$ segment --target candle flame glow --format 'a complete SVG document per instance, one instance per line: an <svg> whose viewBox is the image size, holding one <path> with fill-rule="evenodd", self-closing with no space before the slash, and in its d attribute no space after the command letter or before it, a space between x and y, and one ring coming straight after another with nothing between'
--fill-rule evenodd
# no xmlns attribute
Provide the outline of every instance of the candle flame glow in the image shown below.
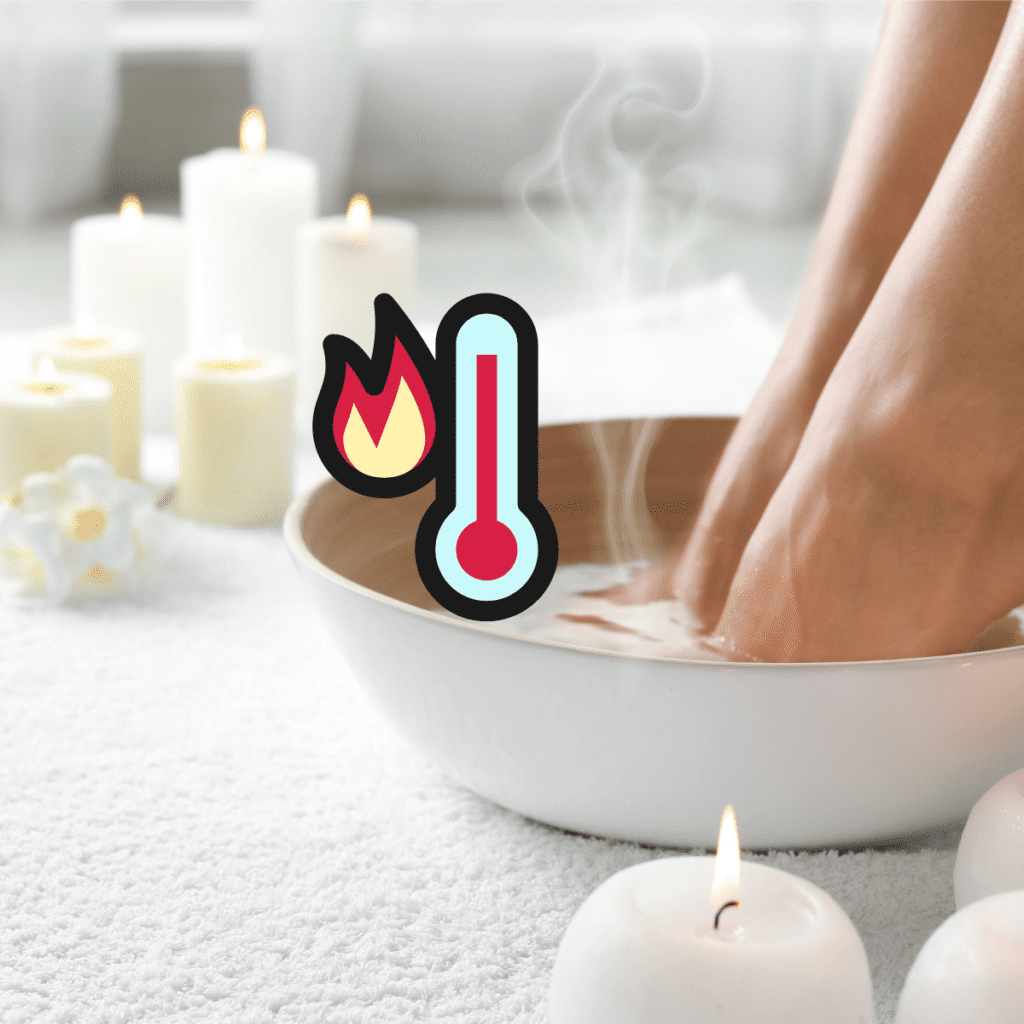
<svg viewBox="0 0 1024 1024"><path fill-rule="evenodd" d="M740 888L740 848L736 818L732 805L727 805L722 815L710 899L711 908L716 912L727 902L738 900Z"/></svg>
<svg viewBox="0 0 1024 1024"><path fill-rule="evenodd" d="M346 234L351 242L358 245L365 244L368 239L372 221L372 215L370 203L366 195L358 192L351 198L347 211L345 221Z"/></svg>
<svg viewBox="0 0 1024 1024"><path fill-rule="evenodd" d="M41 380L46 381L52 381L56 375L56 370L53 360L48 356L43 356L40 360L38 366L38 374Z"/></svg>
<svg viewBox="0 0 1024 1024"><path fill-rule="evenodd" d="M143 217L143 210L141 202L135 194L128 194L123 199L120 206L120 212L119 216L121 225L132 227L139 225Z"/></svg>
<svg viewBox="0 0 1024 1024"><path fill-rule="evenodd" d="M243 114L240 122L239 135L239 142L242 152L252 155L258 155L266 150L266 124L262 113L257 107L250 107Z"/></svg>
<svg viewBox="0 0 1024 1024"><path fill-rule="evenodd" d="M226 341L224 354L226 359L231 360L238 360L242 355L244 346L242 338L240 334L234 333Z"/></svg>

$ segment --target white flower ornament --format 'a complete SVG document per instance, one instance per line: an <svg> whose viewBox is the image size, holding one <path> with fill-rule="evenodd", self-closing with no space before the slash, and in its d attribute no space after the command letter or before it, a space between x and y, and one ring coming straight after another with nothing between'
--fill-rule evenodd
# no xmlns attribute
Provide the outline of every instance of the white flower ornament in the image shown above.
<svg viewBox="0 0 1024 1024"><path fill-rule="evenodd" d="M41 594L55 603L63 601L76 591L110 590L119 582L134 582L137 568L157 552L160 518L149 493L136 483L116 477L108 464L96 456L82 455L70 459L63 469L54 474L38 473L26 476L19 491L7 502L0 502L0 551L5 557L9 574L21 583L22 594Z"/></svg>

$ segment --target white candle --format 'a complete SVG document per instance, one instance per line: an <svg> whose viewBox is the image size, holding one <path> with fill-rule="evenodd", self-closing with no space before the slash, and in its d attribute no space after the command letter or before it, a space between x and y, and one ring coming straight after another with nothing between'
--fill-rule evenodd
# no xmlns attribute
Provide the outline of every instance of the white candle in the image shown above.
<svg viewBox="0 0 1024 1024"><path fill-rule="evenodd" d="M0 385L0 495L9 496L18 490L24 477L32 472L56 472L75 454L94 454L108 460L110 456L110 426L111 386L109 382L93 375L57 373L51 364L44 366L38 376L27 380L9 381Z"/></svg>
<svg viewBox="0 0 1024 1024"><path fill-rule="evenodd" d="M240 526L272 525L281 521L292 497L295 375L292 362L280 355L231 352L224 358L184 357L176 366L176 419L180 456L179 476L174 503L181 514L206 522Z"/></svg>
<svg viewBox="0 0 1024 1024"><path fill-rule="evenodd" d="M921 950L907 977L897 1008L896 1024L1019 1024L1024 1018L1024 892L1017 891L986 897L959 911L943 923L930 937Z"/></svg>
<svg viewBox="0 0 1024 1024"><path fill-rule="evenodd" d="M593 1024L711 1022L718 1024L867 1024L875 1020L869 970L864 947L851 921L827 893L805 880L757 863L744 863L739 876L739 848L727 808L717 857L677 857L652 861L624 870L603 883L585 902L566 931L556 957L549 999L551 1024Z"/></svg>
<svg viewBox="0 0 1024 1024"><path fill-rule="evenodd" d="M188 328L190 352L209 351L228 337L237 333L257 349L289 356L295 351L297 233L300 224L317 214L318 175L315 163L300 155L266 149L259 112L247 112L240 129L242 149L219 149L181 162L182 209L186 224L189 255L188 284Z"/></svg>
<svg viewBox="0 0 1024 1024"><path fill-rule="evenodd" d="M141 480L140 461L142 422L143 361L139 343L134 334L123 331L99 330L90 325L79 327L59 327L36 333L33 342L33 360L37 365L43 357L48 357L58 371L93 374L109 381L112 387L110 406L110 461L117 475L126 479Z"/></svg>
<svg viewBox="0 0 1024 1024"><path fill-rule="evenodd" d="M299 234L298 263L298 330L300 415L309 420L323 381L324 369L323 338L332 333L352 338L368 352L372 352L375 330L373 301L382 291L391 294L409 317L413 316L417 276L418 230L410 221L372 215L367 197L359 194L352 199L345 217L321 218L303 225Z"/></svg>
<svg viewBox="0 0 1024 1024"><path fill-rule="evenodd" d="M119 215L101 215L82 218L73 224L71 234L71 295L73 323L91 322L130 330L138 336L145 353L144 419L147 430L169 430L172 425L171 369L175 359L185 352L185 321L186 240L183 222L177 217L146 214L135 196L126 196Z"/></svg>
<svg viewBox="0 0 1024 1024"><path fill-rule="evenodd" d="M957 909L962 908L984 897L998 893L1024 889L1024 769L1008 775L989 789L972 809L960 841L954 871L954 888Z"/></svg>

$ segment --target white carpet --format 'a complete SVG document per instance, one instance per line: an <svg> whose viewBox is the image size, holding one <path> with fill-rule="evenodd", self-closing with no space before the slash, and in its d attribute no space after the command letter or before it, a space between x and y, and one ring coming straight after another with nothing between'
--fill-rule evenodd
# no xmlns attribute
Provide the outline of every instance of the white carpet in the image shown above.
<svg viewBox="0 0 1024 1024"><path fill-rule="evenodd" d="M312 1022L387 1021L544 1022L550 967L562 932L586 895L614 871L666 852L570 835L520 818L453 786L395 734L366 700L304 594L278 532L209 528L175 518L167 564L153 588L130 599L53 609L0 605L0 1019L4 1024L137 1021ZM821 884L849 912L865 940L872 966L880 1024L891 1021L902 980L922 942L953 909L951 849L952 831L886 851L772 855L771 862Z"/></svg>
<svg viewBox="0 0 1024 1024"><path fill-rule="evenodd" d="M452 786L397 737L367 702L307 601L276 531L235 531L175 521L173 552L158 589L131 601L52 610L3 609L0 741L0 1019L7 1024L89 1021L505 1021L545 1019L545 992L556 945L571 916L589 892L613 872L660 852L573 836L519 818ZM822 885L851 914L869 949L881 1022L890 1021L904 975L925 938L952 910L952 852L928 850L780 855L771 860Z"/></svg>

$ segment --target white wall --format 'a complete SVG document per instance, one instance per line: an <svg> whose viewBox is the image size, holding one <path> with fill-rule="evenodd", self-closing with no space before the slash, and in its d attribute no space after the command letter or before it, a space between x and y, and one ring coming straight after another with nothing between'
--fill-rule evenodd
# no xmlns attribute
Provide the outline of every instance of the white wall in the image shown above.
<svg viewBox="0 0 1024 1024"><path fill-rule="evenodd" d="M124 0L119 4L80 1L75 11L95 8L100 22L115 10L115 30L90 41L93 64L103 67L103 45L120 61L120 85L108 76L108 121L121 111L108 153L107 201L125 191L173 193L179 159L217 144L233 145L240 107L263 94L269 107L269 142L304 148L337 167L324 196L335 208L357 187L386 205L402 202L491 203L515 198L525 188L535 202L551 199L587 204L628 179L664 203L689 197L750 218L782 221L818 212L829 187L876 39L881 13L879 2L729 2L401 0L386 3L301 5L292 0ZM9 31L14 25L37 24L41 56L19 76L0 76L0 134L6 133L8 165L58 152L68 129L50 116L26 123L36 105L26 91L44 82L49 108L71 109L81 75L49 72L55 55L40 11L67 7L0 1L0 50L5 38L19 55L31 51ZM105 145L111 131L94 96L97 121L91 137ZM44 180L55 168L21 168L23 180ZM13 141L13 125L35 148ZM358 51L359 76L347 72Z"/></svg>
<svg viewBox="0 0 1024 1024"><path fill-rule="evenodd" d="M353 169L355 184L376 192L486 201L515 190L537 165L531 158L558 142L585 144L562 129L568 109L588 86L595 87L580 114L592 120L589 142L597 135L629 161L645 144L662 164L685 163L703 168L711 202L759 219L799 217L819 209L828 191L874 47L882 11L881 3L701 2L450 3L408 2L369 5L363 22L364 94Z"/></svg>

